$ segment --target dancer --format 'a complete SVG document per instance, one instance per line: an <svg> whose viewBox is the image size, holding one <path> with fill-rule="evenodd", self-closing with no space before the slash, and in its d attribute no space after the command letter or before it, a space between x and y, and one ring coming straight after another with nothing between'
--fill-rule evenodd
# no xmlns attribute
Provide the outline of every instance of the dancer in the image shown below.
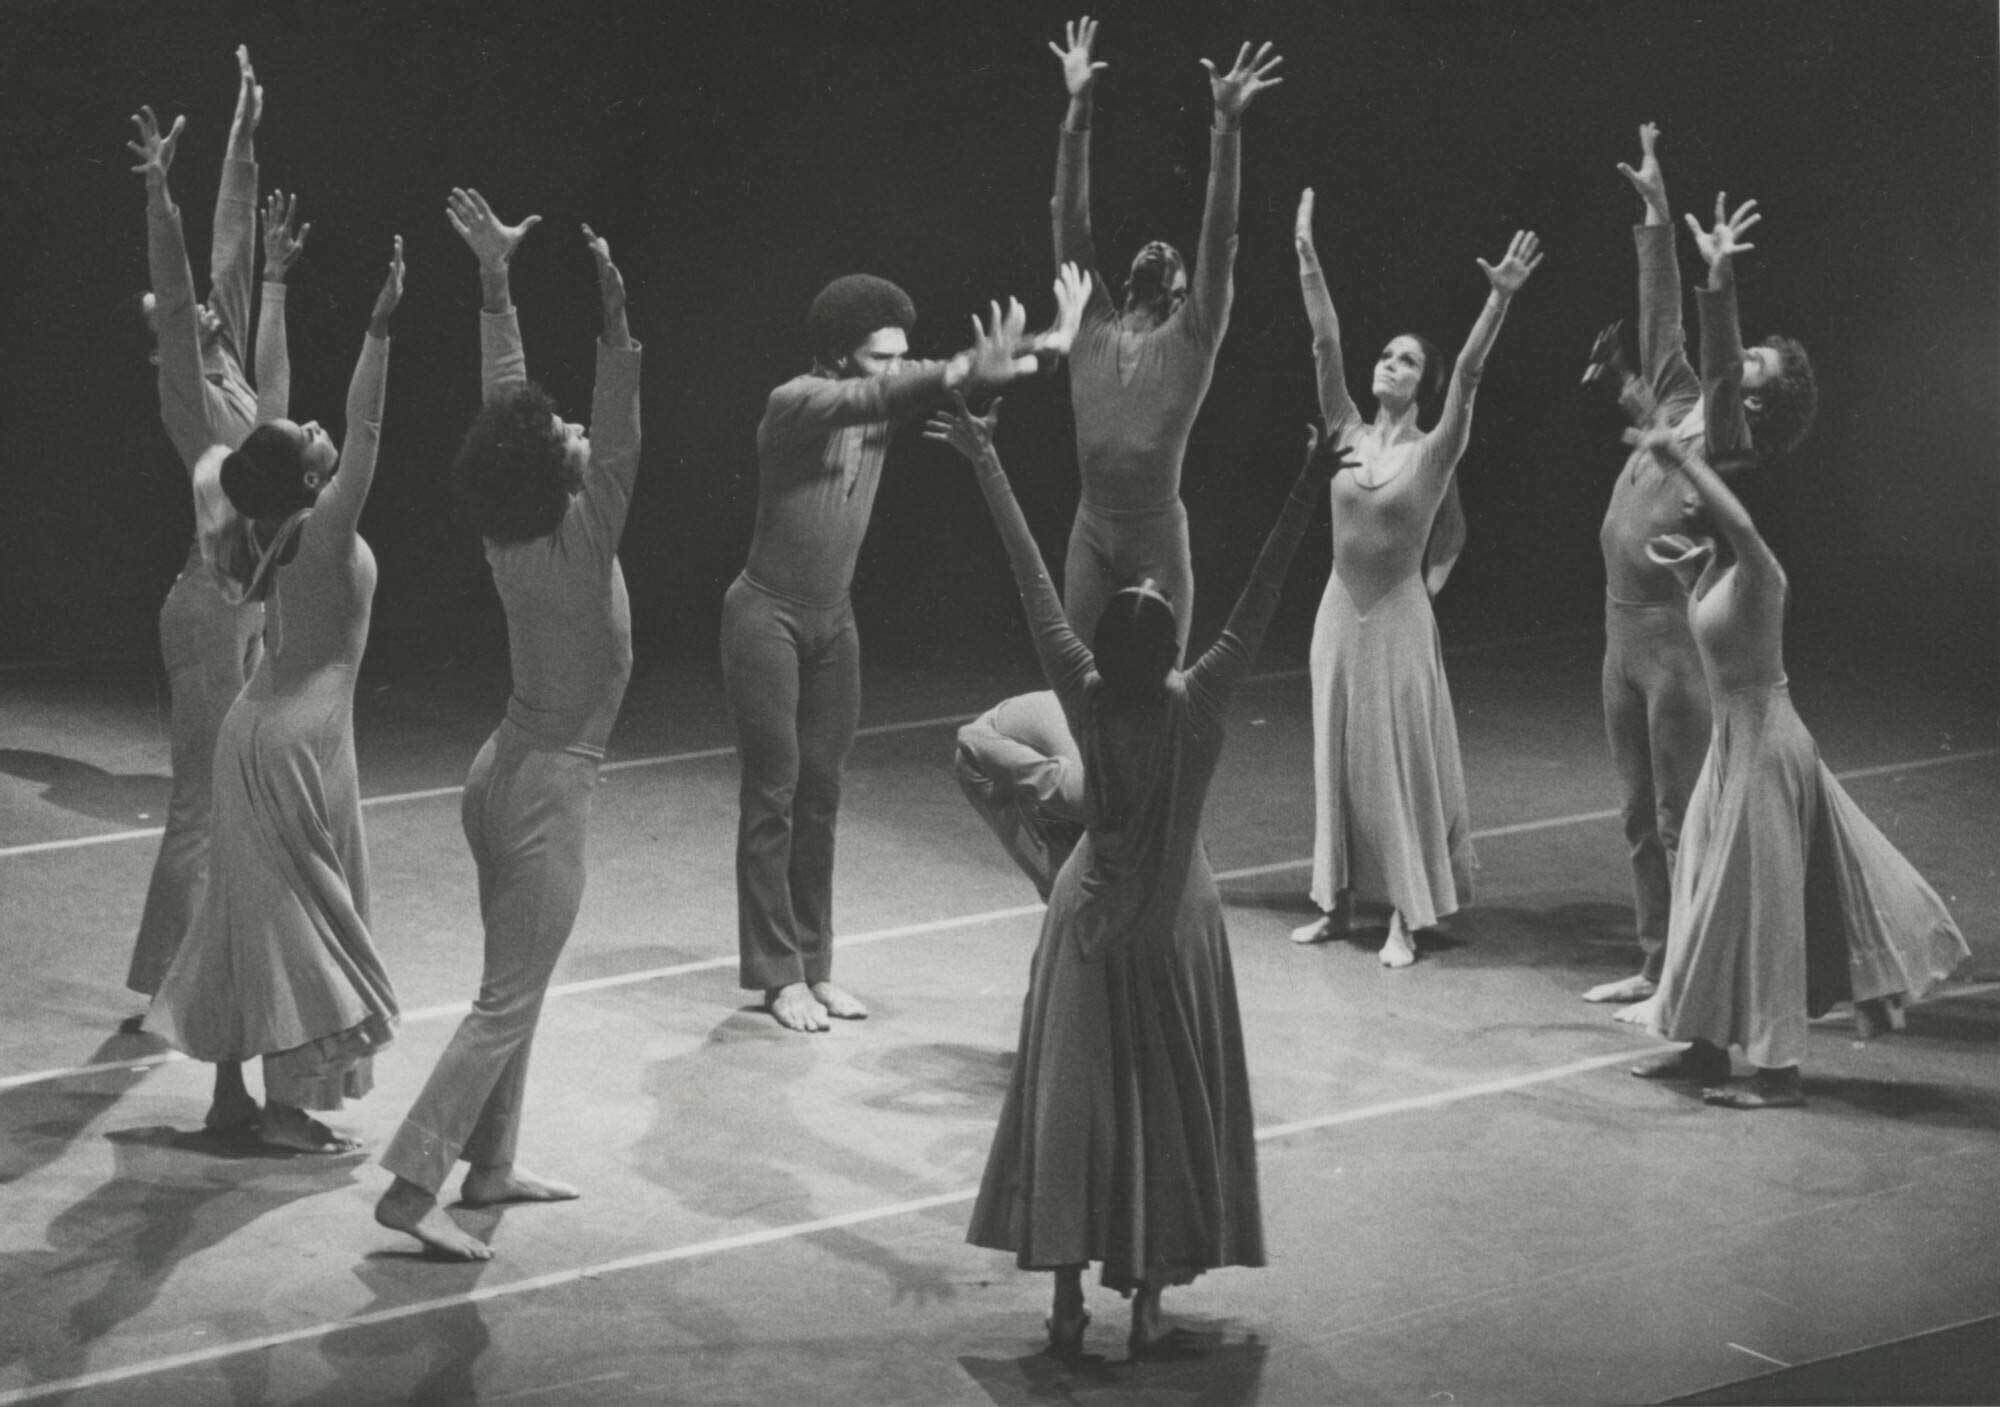
<svg viewBox="0 0 2000 1407"><path fill-rule="evenodd" d="M957 731L954 769L965 795L1046 901L1055 877L1083 832L1086 812L1082 760L1055 693L1046 690L1008 698Z"/></svg>
<svg viewBox="0 0 2000 1407"><path fill-rule="evenodd" d="M1804 1102L1800 1074L1809 1017L1851 998L1864 1036L1901 1023L1900 1008L1949 975L1970 950L1937 894L1857 807L1827 768L1791 703L1783 664L1784 572L1735 494L1671 423L1629 431L1628 439L1690 485L1716 538L1662 535L1649 550L1688 594L1687 610L1712 701L1714 732L1689 804L1673 886L1671 925L1658 993L1644 1005L1651 1030L1690 1046L1632 1071L1643 1078L1698 1082L1708 1103L1741 1109L1794 1106ZM1733 402L1739 396L1743 353L1734 313L1732 258L1750 248L1739 237L1757 219L1747 203L1731 216L1718 196L1713 230L1694 225L1716 298L1703 301L1702 374L1706 394ZM1728 1089L1730 1045L1740 1046L1756 1069L1747 1087Z"/></svg>
<svg viewBox="0 0 2000 1407"><path fill-rule="evenodd" d="M1345 385L1339 325L1312 239L1313 191L1305 190L1294 225L1302 292L1314 335L1320 405L1330 439L1357 452L1358 470L1335 476L1331 485L1333 565L1316 620L1309 657L1314 731L1315 835L1311 896L1323 915L1290 934L1298 944L1320 941L1347 927L1356 901L1393 908L1380 958L1385 967L1404 968L1417 959L1415 935L1468 902L1474 861L1457 732L1423 568L1424 547L1468 438L1476 388L1510 302L1543 258L1533 232L1516 232L1498 265L1477 260L1492 288L1452 370L1437 423L1427 433L1418 426L1419 403L1443 383L1441 357L1429 342L1408 333L1389 340L1374 368L1375 420L1364 422Z"/></svg>
<svg viewBox="0 0 2000 1407"><path fill-rule="evenodd" d="M1634 448L1618 475L1599 534L1606 578L1605 635L1601 688L1607 736L1623 793L1621 809L1633 872L1636 930L1644 958L1640 972L1587 990L1587 1002L1638 1003L1656 991L1669 925L1673 870L1686 806L1708 745L1710 722L1708 695L1681 591L1672 572L1647 556L1648 542L1686 526L1688 489L1651 451ZM1658 127L1641 125L1642 164L1617 166L1645 204L1644 221L1636 227L1641 376L1655 413L1679 435L1689 451L1725 474L1744 469L1754 457L1794 447L1811 423L1816 397L1810 364L1796 340L1774 336L1742 362L1742 396L1707 396L1687 357L1670 206L1657 153ZM1700 289L1704 318L1718 291ZM1762 422L1753 445L1750 415ZM1604 352L1616 356L1615 331Z"/></svg>
<svg viewBox="0 0 2000 1407"><path fill-rule="evenodd" d="M834 837L842 769L859 720L859 643L848 593L894 425L936 406L951 390L989 391L1069 350L1090 284L1069 265L1057 281L1058 324L1048 332L1026 339L1021 305L992 305L990 334L948 361L906 362L907 330L915 321L914 303L895 283L859 273L836 279L816 296L806 321L814 368L772 391L757 433L759 488L756 521L747 565L726 593L721 632L723 678L742 763L736 860L741 986L764 992L764 1006L784 1028L802 1032L827 1031L829 1017L858 1020L868 1014L863 1002L831 981Z"/></svg>
<svg viewBox="0 0 2000 1407"><path fill-rule="evenodd" d="M1070 1358L1080 1354L1087 1326L1081 1275L1089 1262L1100 1262L1102 1283L1133 1298L1129 1348L1135 1358L1177 1353L1195 1345L1160 1321L1161 1292L1215 1267L1264 1264L1252 1111L1224 915L1199 831L1203 805L1219 757L1226 706L1252 663L1318 491L1346 451L1311 435L1307 459L1219 640L1183 673L1172 606L1149 581L1115 592L1087 648L1069 625L992 443L995 414L976 418L962 407L932 421L926 432L970 458L1009 556L1041 663L1083 752L1090 827L1057 876L1031 972L1016 1061L968 1233L972 1244L1014 1252L1021 1268L1055 1272L1050 1351Z"/></svg>
<svg viewBox="0 0 2000 1407"><path fill-rule="evenodd" d="M1207 195L1193 279L1177 249L1163 241L1149 241L1133 258L1122 309L1113 309L1108 284L1099 279L1071 357L1071 384L1082 492L1064 563L1064 602L1072 626L1087 640L1112 591L1150 576L1173 604L1183 650L1192 617L1194 591L1186 516L1179 494L1182 463L1192 428L1211 380L1230 312L1240 176L1242 115L1257 94L1284 81L1271 75L1282 61L1266 42L1253 55L1246 42L1226 73L1204 58L1214 105ZM1055 259L1095 273L1096 259L1090 212L1089 152L1095 81L1106 65L1091 58L1098 25L1087 17L1066 26L1064 45L1049 44L1061 62L1070 101L1060 136L1052 212Z"/></svg>
<svg viewBox="0 0 2000 1407"><path fill-rule="evenodd" d="M352 720L352 691L367 635L376 571L373 554L355 530L375 469L389 351L388 323L403 291L404 265L398 236L348 393L346 446L339 450L319 425L280 419L258 427L221 463L221 484L239 518L233 548L220 557L244 599L267 601L266 649L254 675L231 706L217 736L211 877L200 914L159 985L148 1020L167 1040L218 1069L207 1126L220 1131L257 1130L265 1144L304 1152L341 1152L356 1146L304 1112L336 1108L370 1088L372 1054L392 1040L397 1001L370 938L368 867L360 812ZM241 1062L263 1056L265 1102L261 1113L244 1086ZM157 164L162 144L151 111L141 109L141 155Z"/></svg>
<svg viewBox="0 0 2000 1407"><path fill-rule="evenodd" d="M141 308L154 337L160 414L172 445L190 475L197 527L188 557L160 609L159 638L168 680L171 789L165 824L126 978L127 988L150 997L198 911L207 881L211 818L211 764L220 721L256 664L263 619L261 603L226 599L208 559L231 514L214 475L221 453L239 446L255 424L283 417L289 409L289 368L285 320L285 279L311 228L293 229L294 203L279 191L265 204L265 272L255 352L257 388L253 393L242 366L248 349L258 182L254 142L264 100L246 49L238 47L239 91L225 153L213 224L208 305L197 303L179 212L167 178L185 118L177 118L152 161L134 168L147 176L149 290Z"/></svg>
<svg viewBox="0 0 2000 1407"><path fill-rule="evenodd" d="M618 552L640 451L640 345L629 336L623 280L605 240L582 227L596 265L603 316L590 428L564 423L544 390L529 381L509 279L510 258L538 216L505 226L477 190L453 189L446 215L478 260L483 297L480 325L484 405L467 434L453 469L458 505L480 534L508 622L512 692L505 717L472 764L464 795L462 823L478 869L485 948L481 990L381 1160L395 1178L375 1206L378 1223L413 1236L438 1255L460 1260L489 1260L492 1248L459 1228L437 1203L455 1161L468 1163L461 1194L466 1205L574 1199L576 1188L528 1173L515 1164L530 1049L545 992L576 918L585 883L584 849L592 792L632 666L630 606Z"/></svg>

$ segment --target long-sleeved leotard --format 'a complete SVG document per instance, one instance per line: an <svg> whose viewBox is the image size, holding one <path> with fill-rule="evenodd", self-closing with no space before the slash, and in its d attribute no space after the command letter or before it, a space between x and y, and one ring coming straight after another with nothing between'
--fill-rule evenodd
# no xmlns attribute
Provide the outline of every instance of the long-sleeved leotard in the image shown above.
<svg viewBox="0 0 2000 1407"><path fill-rule="evenodd" d="M585 480L552 533L521 543L484 543L507 620L512 688L504 722L482 747L469 772L462 810L463 826L477 866L485 941L480 992L383 1156L384 1167L435 1195L460 1157L478 1167L511 1166L518 1139L530 1052L544 993L574 925L585 886L585 838L597 770L631 671L630 602L617 550L630 504L640 449L640 348L599 341ZM481 317L482 382L489 403L526 384L526 364L516 314L512 309Z"/></svg>
<svg viewBox="0 0 2000 1407"><path fill-rule="evenodd" d="M1056 263L1073 262L1097 275L1069 361L1082 492L1065 562L1064 597L1073 626L1087 640L1111 593L1152 576L1173 604L1183 646L1191 620L1194 589L1185 516L1178 497L1186 445L1210 383L1232 304L1241 147L1240 130L1212 131L1209 174L1201 235L1187 300L1157 327L1142 332L1126 330L1097 266L1089 213L1089 132L1063 126L1052 209Z"/></svg>

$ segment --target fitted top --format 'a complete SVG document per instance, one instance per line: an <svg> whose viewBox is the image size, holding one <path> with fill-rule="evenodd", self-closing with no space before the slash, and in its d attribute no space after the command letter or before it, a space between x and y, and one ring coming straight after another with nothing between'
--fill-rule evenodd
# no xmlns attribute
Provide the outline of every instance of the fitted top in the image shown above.
<svg viewBox="0 0 2000 1407"><path fill-rule="evenodd" d="M561 521L549 534L521 543L484 542L485 553L507 620L512 688L506 710L507 721L540 747L601 760L628 683L633 661L629 595L617 551L629 509L641 446L639 345L616 348L599 339L590 426L590 456L582 487L570 498ZM511 306L505 313L481 313L482 387L489 402L527 385L526 361L517 316Z"/></svg>
<svg viewBox="0 0 2000 1407"><path fill-rule="evenodd" d="M1787 681L1783 660L1783 622L1788 585L1784 574L1773 558L1744 557L1719 566L1716 544L1712 539L1673 534L1656 538L1647 546L1650 560L1686 587L1690 624L1711 694L1720 702L1722 696L1736 691L1782 685Z"/></svg>
<svg viewBox="0 0 2000 1407"><path fill-rule="evenodd" d="M1069 359L1082 500L1097 507L1125 510L1158 507L1177 498L1188 439L1211 380L1231 309L1240 173L1240 131L1212 131L1209 175L1201 235L1186 298L1163 324L1143 332L1126 331L1102 273L1097 273ZM1097 270L1089 213L1089 131L1062 129L1052 214L1056 263L1074 261L1087 271Z"/></svg>
<svg viewBox="0 0 2000 1407"><path fill-rule="evenodd" d="M886 452L896 424L945 403L946 362L917 360L882 376L836 377L814 372L793 378L771 391L756 436L759 478L756 518L745 576L755 585L775 595L814 606L837 605L847 598L879 484Z"/></svg>

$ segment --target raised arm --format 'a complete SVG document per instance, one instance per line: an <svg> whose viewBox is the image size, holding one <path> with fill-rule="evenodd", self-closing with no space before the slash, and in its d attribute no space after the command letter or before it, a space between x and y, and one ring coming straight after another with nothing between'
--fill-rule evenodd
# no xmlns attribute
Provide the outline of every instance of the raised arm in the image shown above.
<svg viewBox="0 0 2000 1407"><path fill-rule="evenodd" d="M1275 610L1290 563L1325 486L1342 467L1355 467L1352 451L1314 427L1308 429L1306 457L1277 520L1269 533L1222 633L1187 672L1190 696L1208 717L1218 717L1256 657L1266 628Z"/></svg>
<svg viewBox="0 0 2000 1407"><path fill-rule="evenodd" d="M1253 55L1246 41L1229 70L1220 74L1207 58L1200 61L1209 76L1213 105L1210 164L1202 226L1190 286L1189 310L1212 340L1219 340L1227 324L1233 293L1233 274L1240 193L1241 142L1240 127L1243 114L1257 94L1284 81L1271 75L1283 59L1270 53L1272 45L1266 41Z"/></svg>
<svg viewBox="0 0 2000 1407"><path fill-rule="evenodd" d="M482 195L473 188L454 188L447 199L447 219L478 260L482 293L481 326L482 396L489 401L528 383L525 355L511 296L509 270L511 259L524 236L541 221L539 215L530 215L512 227L500 221Z"/></svg>
<svg viewBox="0 0 2000 1407"><path fill-rule="evenodd" d="M1738 562L1759 575L1782 579L1782 568L1757 529L1746 508L1722 478L1700 455L1690 453L1686 445L1676 438L1671 427L1655 426L1628 430L1624 436L1628 443L1651 450L1663 464L1679 472L1691 487L1705 511L1706 520L1721 534L1735 552Z"/></svg>
<svg viewBox="0 0 2000 1407"><path fill-rule="evenodd" d="M290 368L286 311L286 280L310 233L310 222L295 228L296 198L277 190L267 198L263 212L265 261L255 350L258 424L289 417Z"/></svg>
<svg viewBox="0 0 2000 1407"><path fill-rule="evenodd" d="M1066 23L1064 44L1048 44L1061 63L1069 102L1060 135L1055 190L1051 205L1055 262L1058 266L1073 262L1086 271L1095 269L1095 254L1090 222L1089 155L1094 83L1106 65L1091 58L1098 25L1088 17Z"/></svg>
<svg viewBox="0 0 2000 1407"><path fill-rule="evenodd" d="M1330 440L1340 443L1361 427L1361 417L1345 383L1344 363L1337 314L1317 255L1312 232L1314 193L1310 187L1303 189L1296 217L1294 235L1299 264L1301 292L1311 330L1318 387L1318 403L1324 429Z"/></svg>
<svg viewBox="0 0 2000 1407"><path fill-rule="evenodd" d="M1503 258L1497 265L1477 260L1490 285L1490 293L1458 357L1447 387L1441 418L1426 438L1427 450L1422 462L1441 478L1449 475L1463 452L1468 437L1475 395L1486 361L1513 298L1542 260L1536 235L1528 231L1516 231Z"/></svg>
<svg viewBox="0 0 2000 1407"><path fill-rule="evenodd" d="M1706 286L1696 292L1701 324L1701 379L1704 402L1705 452L1710 463L1726 465L1754 457L1754 448L1745 413L1742 381L1745 356L1739 324L1733 265L1734 257L1755 248L1741 237L1761 219L1754 200L1744 202L1732 215L1727 211L1725 194L1717 193L1714 229L1705 231L1690 213L1686 218L1710 272Z"/></svg>
<svg viewBox="0 0 2000 1407"><path fill-rule="evenodd" d="M935 415L926 427L925 437L951 446L972 463L983 495L1007 553L1044 675L1069 714L1075 714L1093 666L1092 654L1070 626L1039 549L1011 488L992 441L1000 403L996 401L984 417L972 415L962 396L954 395L954 410Z"/></svg>
<svg viewBox="0 0 2000 1407"><path fill-rule="evenodd" d="M402 237L396 235L388 272L377 299L347 396L345 435L337 471L319 497L310 524L310 532L339 556L352 547L360 515L372 483L378 454L389 356L389 320L402 295L404 278Z"/></svg>
<svg viewBox="0 0 2000 1407"><path fill-rule="evenodd" d="M179 210L171 197L167 177L186 118L177 116L170 130L162 135L150 106L143 106L132 118L139 135L126 145L139 159L132 169L146 181L150 315L155 335L158 391L162 421L184 465L191 470L202 453L218 439L210 419L201 361L199 321Z"/></svg>
<svg viewBox="0 0 2000 1407"><path fill-rule="evenodd" d="M596 265L604 326L599 342L589 435L592 452L581 494L584 515L592 534L606 552L615 552L629 508L640 453L640 347L631 338L627 319L625 285L606 241L585 224L581 231Z"/></svg>
<svg viewBox="0 0 2000 1407"><path fill-rule="evenodd" d="M250 360L250 316L255 265L258 178L253 139L261 117L263 97L245 46L235 51L239 67L239 90L223 164L212 231L209 306L220 322L226 345L241 372Z"/></svg>
<svg viewBox="0 0 2000 1407"><path fill-rule="evenodd" d="M1642 200L1642 221L1634 230L1638 269L1639 347L1641 374L1658 400L1691 397L1698 389L1686 359L1682 307L1682 289L1674 249L1670 204L1656 148L1660 129L1650 122L1638 128L1643 160L1637 169L1622 161L1617 168Z"/></svg>

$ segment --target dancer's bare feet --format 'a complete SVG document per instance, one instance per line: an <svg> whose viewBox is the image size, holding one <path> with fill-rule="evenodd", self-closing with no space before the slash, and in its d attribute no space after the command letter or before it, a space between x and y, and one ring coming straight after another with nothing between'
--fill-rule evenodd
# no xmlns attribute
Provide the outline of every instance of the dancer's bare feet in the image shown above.
<svg viewBox="0 0 2000 1407"><path fill-rule="evenodd" d="M1397 910L1392 916L1387 936L1379 956L1382 965L1394 969L1406 968L1417 961L1417 952L1413 937L1401 912Z"/></svg>
<svg viewBox="0 0 2000 1407"><path fill-rule="evenodd" d="M1128 1336L1128 1354L1132 1360L1174 1360L1206 1356L1216 1345L1211 1337L1185 1328L1168 1326L1162 1318L1160 1304L1161 1291L1155 1287L1141 1285L1133 1294L1131 1327Z"/></svg>
<svg viewBox="0 0 2000 1407"><path fill-rule="evenodd" d="M830 1017L843 1020L862 1020L869 1015L865 1005L851 993L828 980L810 983L811 996L821 1004Z"/></svg>
<svg viewBox="0 0 2000 1407"><path fill-rule="evenodd" d="M1858 1000L1853 1003L1853 1019L1856 1036L1862 1040L1870 1040L1892 1031L1905 1029L1906 1021L1900 995L1892 995L1888 997Z"/></svg>
<svg viewBox="0 0 2000 1407"><path fill-rule="evenodd" d="M1332 914L1322 914L1319 918L1294 928L1289 932L1289 938L1292 943L1302 945L1309 945L1323 942L1335 936L1334 920Z"/></svg>
<svg viewBox="0 0 2000 1407"><path fill-rule="evenodd" d="M337 1133L296 1106L267 1100L261 1115L258 1136L260 1142L270 1147L310 1154L337 1154L355 1151L362 1146L359 1140Z"/></svg>
<svg viewBox="0 0 2000 1407"><path fill-rule="evenodd" d="M1656 992L1651 996L1613 1012L1613 1020L1647 1029L1653 1028L1660 1007L1660 995Z"/></svg>
<svg viewBox="0 0 2000 1407"><path fill-rule="evenodd" d="M1780 1108L1798 1107L1804 1104L1803 1090L1799 1067L1759 1067L1746 1087L1737 1088L1719 1087L1703 1089L1703 1101L1711 1105L1739 1109Z"/></svg>
<svg viewBox="0 0 2000 1407"><path fill-rule="evenodd" d="M243 1080L241 1062L227 1061L217 1064L211 1105L204 1118L204 1127L211 1132L227 1135L243 1134L255 1131L261 1122L259 1105L249 1094Z"/></svg>
<svg viewBox="0 0 2000 1407"><path fill-rule="evenodd" d="M1638 1003L1654 995L1658 985L1642 972L1626 978L1593 986L1583 994L1583 1000L1592 1003Z"/></svg>
<svg viewBox="0 0 2000 1407"><path fill-rule="evenodd" d="M461 1200L466 1206L479 1207L503 1203L564 1201L578 1199L580 1190L569 1184L539 1177L513 1166L495 1166L469 1169L461 1185Z"/></svg>
<svg viewBox="0 0 2000 1407"><path fill-rule="evenodd" d="M1073 1363L1082 1358L1085 1333L1090 1322L1090 1316L1085 1309L1080 1267L1063 1267L1055 1271L1054 1299L1051 1316L1046 1324L1049 1335L1048 1354L1060 1360Z"/></svg>
<svg viewBox="0 0 2000 1407"><path fill-rule="evenodd" d="M829 1029L827 1010L813 996L806 983L801 981L766 991L766 1008L781 1025L788 1029L803 1032L821 1032Z"/></svg>
<svg viewBox="0 0 2000 1407"><path fill-rule="evenodd" d="M1726 1082L1730 1075L1730 1061L1727 1051L1710 1043L1698 1041L1681 1050L1631 1067L1630 1073L1639 1078L1651 1080L1716 1085Z"/></svg>
<svg viewBox="0 0 2000 1407"><path fill-rule="evenodd" d="M442 1258L466 1261L483 1261L493 1258L493 1249L460 1228L438 1204L435 1195L398 1175L377 1202L374 1214L379 1225L414 1237L430 1252Z"/></svg>

